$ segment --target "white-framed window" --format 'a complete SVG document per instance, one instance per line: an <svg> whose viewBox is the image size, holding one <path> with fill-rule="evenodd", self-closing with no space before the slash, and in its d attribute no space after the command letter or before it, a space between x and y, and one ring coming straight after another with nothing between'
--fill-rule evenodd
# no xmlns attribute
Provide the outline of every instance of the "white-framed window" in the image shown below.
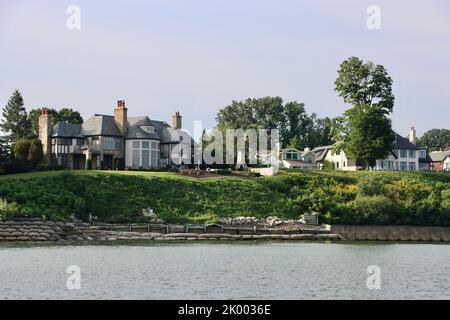
<svg viewBox="0 0 450 320"><path fill-rule="evenodd" d="M407 158L408 154L407 150L405 149L401 149L400 152L400 157L403 158Z"/></svg>
<svg viewBox="0 0 450 320"><path fill-rule="evenodd" d="M159 141L140 140L132 141L132 166L153 167L159 167L159 157L160 151L159 149L160 145Z"/></svg>
<svg viewBox="0 0 450 320"><path fill-rule="evenodd" d="M401 162L400 163L400 171L407 171L408 169L408 163L404 161L403 161Z"/></svg>
<svg viewBox="0 0 450 320"><path fill-rule="evenodd" d="M416 163L414 162L409 162L408 169L410 171L416 171Z"/></svg>
<svg viewBox="0 0 450 320"><path fill-rule="evenodd" d="M120 139L111 137L103 137L103 149L106 150L120 150Z"/></svg>
<svg viewBox="0 0 450 320"><path fill-rule="evenodd" d="M399 155L399 150L398 149L394 149L393 152L393 153L398 159Z"/></svg>
<svg viewBox="0 0 450 320"><path fill-rule="evenodd" d="M156 131L155 127L151 126L141 126L140 128L144 131L148 133L155 133Z"/></svg>
<svg viewBox="0 0 450 320"><path fill-rule="evenodd" d="M409 150L409 158L416 158L416 151L414 150Z"/></svg>
<svg viewBox="0 0 450 320"><path fill-rule="evenodd" d="M300 160L300 152L294 149L288 149L283 152L283 160ZM180 141L182 141L181 139Z"/></svg>
<svg viewBox="0 0 450 320"><path fill-rule="evenodd" d="M394 170L394 162L392 161L388 161L388 170Z"/></svg>
<svg viewBox="0 0 450 320"><path fill-rule="evenodd" d="M426 157L426 151L424 150L420 150L419 152L419 156L421 159L425 159Z"/></svg>

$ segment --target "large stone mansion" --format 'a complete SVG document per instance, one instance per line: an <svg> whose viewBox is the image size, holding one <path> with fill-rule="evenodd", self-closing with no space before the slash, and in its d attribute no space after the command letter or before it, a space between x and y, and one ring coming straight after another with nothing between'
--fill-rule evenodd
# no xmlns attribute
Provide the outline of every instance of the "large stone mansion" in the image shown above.
<svg viewBox="0 0 450 320"><path fill-rule="evenodd" d="M81 124L66 123L62 122L54 124L46 108L42 109L39 121L39 137L43 145L44 161L49 164L61 165L71 169L84 169L88 163L94 169L115 169L135 167L167 167L173 165L174 161L172 152L175 145L182 143L191 148L193 144L193 139L181 139L175 130L182 128L182 117L178 111L172 116L172 126L163 121L151 120L148 116L128 117L125 101L119 100L114 110L114 115L106 115L96 114Z"/></svg>

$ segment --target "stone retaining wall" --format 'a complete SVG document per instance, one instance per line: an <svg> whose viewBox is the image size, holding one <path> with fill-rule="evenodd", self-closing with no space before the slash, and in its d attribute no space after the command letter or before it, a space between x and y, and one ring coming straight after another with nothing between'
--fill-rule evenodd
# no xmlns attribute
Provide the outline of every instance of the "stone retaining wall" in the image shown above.
<svg viewBox="0 0 450 320"><path fill-rule="evenodd" d="M242 234L214 233L169 233L169 234L150 232L126 232L102 230L101 228L91 226L86 223L74 222L68 223L45 221L38 219L31 218L11 221L0 222L0 242L5 241L88 241L142 240L342 240L341 235L327 234Z"/></svg>
<svg viewBox="0 0 450 320"><path fill-rule="evenodd" d="M336 233L342 235L347 240L369 240L392 241L428 241L445 242L450 241L450 227L433 227L411 226L367 226L345 225L333 225L331 228L331 233Z"/></svg>
<svg viewBox="0 0 450 320"><path fill-rule="evenodd" d="M11 221L0 222L0 242L5 241L81 241L91 240L102 241L127 240L251 240L365 240L400 241L440 241L445 242L450 241L450 227L389 226L364 226L342 225L332 225L330 234L277 234L277 232L262 234L258 232L233 234L227 232L221 233L197 233L173 232L168 234L153 232L128 232L103 230L97 227L93 227L86 223L74 222L68 223L45 221L34 218Z"/></svg>

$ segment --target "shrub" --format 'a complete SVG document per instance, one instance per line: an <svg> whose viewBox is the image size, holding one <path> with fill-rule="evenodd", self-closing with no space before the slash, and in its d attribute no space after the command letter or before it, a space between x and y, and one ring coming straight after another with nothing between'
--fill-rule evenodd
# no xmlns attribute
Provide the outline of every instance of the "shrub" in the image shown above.
<svg viewBox="0 0 450 320"><path fill-rule="evenodd" d="M386 181L378 175L374 174L364 174L359 178L357 186L358 190L358 195L363 196L372 196L379 195L383 196L387 195L387 189L385 186Z"/></svg>
<svg viewBox="0 0 450 320"><path fill-rule="evenodd" d="M52 171L65 170L66 168L64 166L60 165L54 165L44 164L40 164L36 166L36 171Z"/></svg>
<svg viewBox="0 0 450 320"><path fill-rule="evenodd" d="M387 197L378 195L376 196L359 196L352 201L346 206L347 212L339 219L339 223L358 224L369 224L367 225L376 224L390 224L395 222L395 216L396 208L394 203Z"/></svg>
<svg viewBox="0 0 450 320"><path fill-rule="evenodd" d="M326 170L334 170L335 168L335 166L333 162L326 160L324 160L323 163L323 169Z"/></svg>
<svg viewBox="0 0 450 320"><path fill-rule="evenodd" d="M32 168L28 163L21 161L15 160L11 162L5 162L0 164L0 170L5 174L24 173L29 172L33 169Z"/></svg>
<svg viewBox="0 0 450 320"><path fill-rule="evenodd" d="M0 199L0 221L3 220L3 221L19 215L19 208L16 203L8 203L8 201L4 199Z"/></svg>
<svg viewBox="0 0 450 320"><path fill-rule="evenodd" d="M114 164L114 169L117 170L124 170L125 168L125 162L123 158L116 158Z"/></svg>

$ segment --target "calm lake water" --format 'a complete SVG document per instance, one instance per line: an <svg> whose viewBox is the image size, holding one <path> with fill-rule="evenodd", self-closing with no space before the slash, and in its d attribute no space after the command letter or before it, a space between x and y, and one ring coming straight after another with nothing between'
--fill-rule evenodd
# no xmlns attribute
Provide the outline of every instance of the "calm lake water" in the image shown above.
<svg viewBox="0 0 450 320"><path fill-rule="evenodd" d="M361 243L318 243L268 242L246 243L159 243L108 245L20 246L0 245L0 299L337 299L407 299L450 299L450 245L437 244ZM71 265L78 265L81 270L81 290L68 290L66 284L68 275L65 270ZM369 290L366 285L367 269L371 264L381 268L381 289Z"/></svg>

